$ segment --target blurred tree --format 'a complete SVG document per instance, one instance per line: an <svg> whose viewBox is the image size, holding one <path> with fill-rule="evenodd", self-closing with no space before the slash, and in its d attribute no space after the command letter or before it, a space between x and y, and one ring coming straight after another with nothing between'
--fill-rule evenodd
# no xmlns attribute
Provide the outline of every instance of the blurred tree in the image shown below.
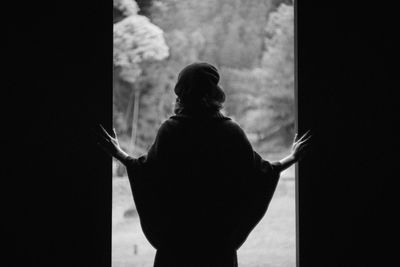
<svg viewBox="0 0 400 267"><path fill-rule="evenodd" d="M210 62L218 67L225 66L235 68L251 68L258 64L262 54L264 29L269 13L274 7L271 0L205 0L201 1L193 0L165 0L161 1L153 1L153 5L151 15L153 22L163 28L167 35L171 32L178 31L187 36L194 32L201 34L204 39L204 45L197 52L199 59Z"/></svg>
<svg viewBox="0 0 400 267"><path fill-rule="evenodd" d="M131 140L132 150L135 149L140 109L140 97L143 87L135 85L142 72L141 63L148 61L150 62L165 59L168 55L168 49L163 36L163 31L158 27L150 22L147 17L137 14L139 9L136 2L128 0L114 0L114 7L118 9L125 17L114 24L114 47L113 51L114 57L114 64L117 68L116 72L119 78L130 84L131 91L129 95L126 115L133 107L131 130ZM121 96L117 92L116 96ZM118 111L116 114L119 115Z"/></svg>
<svg viewBox="0 0 400 267"><path fill-rule="evenodd" d="M245 128L247 132L254 134L253 142L256 143L260 150L266 150L271 148L271 146L263 148L263 144L270 143L271 140L280 141L282 145L286 146L290 145L293 136L294 124L294 18L293 7L285 4L281 4L276 11L271 13L265 30L265 44L259 67L251 69L222 68L224 80L223 86L229 89L229 100L226 105L228 113L233 114L239 123Z"/></svg>
<svg viewBox="0 0 400 267"><path fill-rule="evenodd" d="M279 129L277 133L284 137L283 141L289 146L293 138L295 109L294 96L294 57L294 10L292 5L281 4L275 12L271 13L266 29L267 37L265 40L265 47L268 48L264 51L261 63L261 68L266 70L266 77L265 82L267 87L269 88L268 93L264 98L265 105L269 106L269 111L272 115L274 124L279 125ZM261 126L261 130L265 127Z"/></svg>

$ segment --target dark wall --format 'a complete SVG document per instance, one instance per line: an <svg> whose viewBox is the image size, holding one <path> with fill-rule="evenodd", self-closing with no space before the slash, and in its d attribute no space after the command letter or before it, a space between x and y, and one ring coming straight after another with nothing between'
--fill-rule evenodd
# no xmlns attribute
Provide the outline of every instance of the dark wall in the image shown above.
<svg viewBox="0 0 400 267"><path fill-rule="evenodd" d="M2 52L5 69L2 88L2 153L5 158L2 165L2 242L5 246L3 261L8 261L7 266L111 266L111 161L88 141L88 127L100 122L110 128L112 113L112 1L81 1L75 4L65 1L9 2L2 10L9 15L4 22L6 30L2 34L6 47ZM299 129L313 129L314 143L310 154L299 167L300 243L300 263L302 267L317 266L386 266L396 256L395 249L388 241L395 238L396 195L392 193L398 175L394 171L397 164L392 152L396 152L398 140L394 130L397 123L397 100L395 96L397 76L393 54L396 48L392 41L395 34L395 14L390 14L390 7L348 6L351 4L300 1L298 12L298 43Z"/></svg>
<svg viewBox="0 0 400 267"><path fill-rule="evenodd" d="M100 122L107 126L111 126L112 112L112 1L13 1L1 11L10 15L6 20L6 33L2 32L2 42L6 42L6 48L2 50L4 81L2 85L2 131L6 138L2 140L5 163L2 170L2 217L4 223L2 241L7 263L1 258L1 266L111 266L111 161L88 142L88 127Z"/></svg>
<svg viewBox="0 0 400 267"><path fill-rule="evenodd" d="M395 96L398 86L398 76L394 54L397 53L393 33L395 15L387 8L347 3L312 3L308 1L300 1L298 7L298 89L299 127L301 131L312 129L314 136L314 143L309 155L299 167L299 188L300 266L390 266L389 262L396 257L396 248L393 242L396 229L394 221L398 209L393 191L396 187L396 149L399 143L395 128L398 121L398 100Z"/></svg>

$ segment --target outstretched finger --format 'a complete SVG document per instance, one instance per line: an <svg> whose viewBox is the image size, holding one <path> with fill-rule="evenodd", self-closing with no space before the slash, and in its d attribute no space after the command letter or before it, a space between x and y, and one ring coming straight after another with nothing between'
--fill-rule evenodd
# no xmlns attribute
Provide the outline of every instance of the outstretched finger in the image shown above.
<svg viewBox="0 0 400 267"><path fill-rule="evenodd" d="M116 138L117 137L116 130L114 127L112 133L114 138Z"/></svg>
<svg viewBox="0 0 400 267"><path fill-rule="evenodd" d="M298 133L296 133L294 137L294 142L296 142L298 138Z"/></svg>
<svg viewBox="0 0 400 267"><path fill-rule="evenodd" d="M312 137L312 135L309 135L306 139L299 141L299 145L300 144L308 143L308 142Z"/></svg>
<svg viewBox="0 0 400 267"><path fill-rule="evenodd" d="M108 137L111 138L111 137L101 124L99 124L100 128L101 128L103 133Z"/></svg>
<svg viewBox="0 0 400 267"><path fill-rule="evenodd" d="M310 148L310 143L302 143L299 148L301 150L306 150L309 146Z"/></svg>
<svg viewBox="0 0 400 267"><path fill-rule="evenodd" d="M300 139L296 140L299 142L303 140L304 138L308 137L308 135L310 131L309 129L308 131L301 136Z"/></svg>

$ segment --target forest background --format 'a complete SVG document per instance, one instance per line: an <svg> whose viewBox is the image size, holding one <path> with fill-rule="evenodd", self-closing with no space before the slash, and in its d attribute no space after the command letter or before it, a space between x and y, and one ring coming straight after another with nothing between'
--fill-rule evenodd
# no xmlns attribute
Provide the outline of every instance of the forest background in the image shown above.
<svg viewBox="0 0 400 267"><path fill-rule="evenodd" d="M122 148L136 156L145 153L154 140L157 131L162 122L173 114L175 96L173 91L179 71L185 66L196 61L206 61L217 67L221 76L220 84L227 95L227 100L224 104L223 113L236 121L243 127L255 150L271 159L279 157L289 149L294 132L294 20L293 1L283 0L170 0L155 1L114 0L114 41L113 120ZM114 176L125 176L124 167L114 169Z"/></svg>

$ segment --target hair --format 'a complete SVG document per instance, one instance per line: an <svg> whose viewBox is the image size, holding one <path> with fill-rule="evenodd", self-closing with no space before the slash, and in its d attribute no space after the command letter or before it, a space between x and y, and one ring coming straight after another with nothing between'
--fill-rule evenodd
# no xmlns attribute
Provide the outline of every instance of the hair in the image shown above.
<svg viewBox="0 0 400 267"><path fill-rule="evenodd" d="M195 102L191 101L186 101L178 96L176 99L174 111L175 114L195 114L204 115L218 113L223 107L223 103L225 99L225 95L222 91L223 97L219 97L206 95L199 100Z"/></svg>
<svg viewBox="0 0 400 267"><path fill-rule="evenodd" d="M179 74L177 83L175 86L174 91L177 95L175 107L175 114L187 114L203 116L206 115L211 115L219 112L223 107L222 103L225 101L225 94L222 89L218 84L219 78L218 70L210 64L205 62L197 62L189 65L182 69L182 70Z"/></svg>

